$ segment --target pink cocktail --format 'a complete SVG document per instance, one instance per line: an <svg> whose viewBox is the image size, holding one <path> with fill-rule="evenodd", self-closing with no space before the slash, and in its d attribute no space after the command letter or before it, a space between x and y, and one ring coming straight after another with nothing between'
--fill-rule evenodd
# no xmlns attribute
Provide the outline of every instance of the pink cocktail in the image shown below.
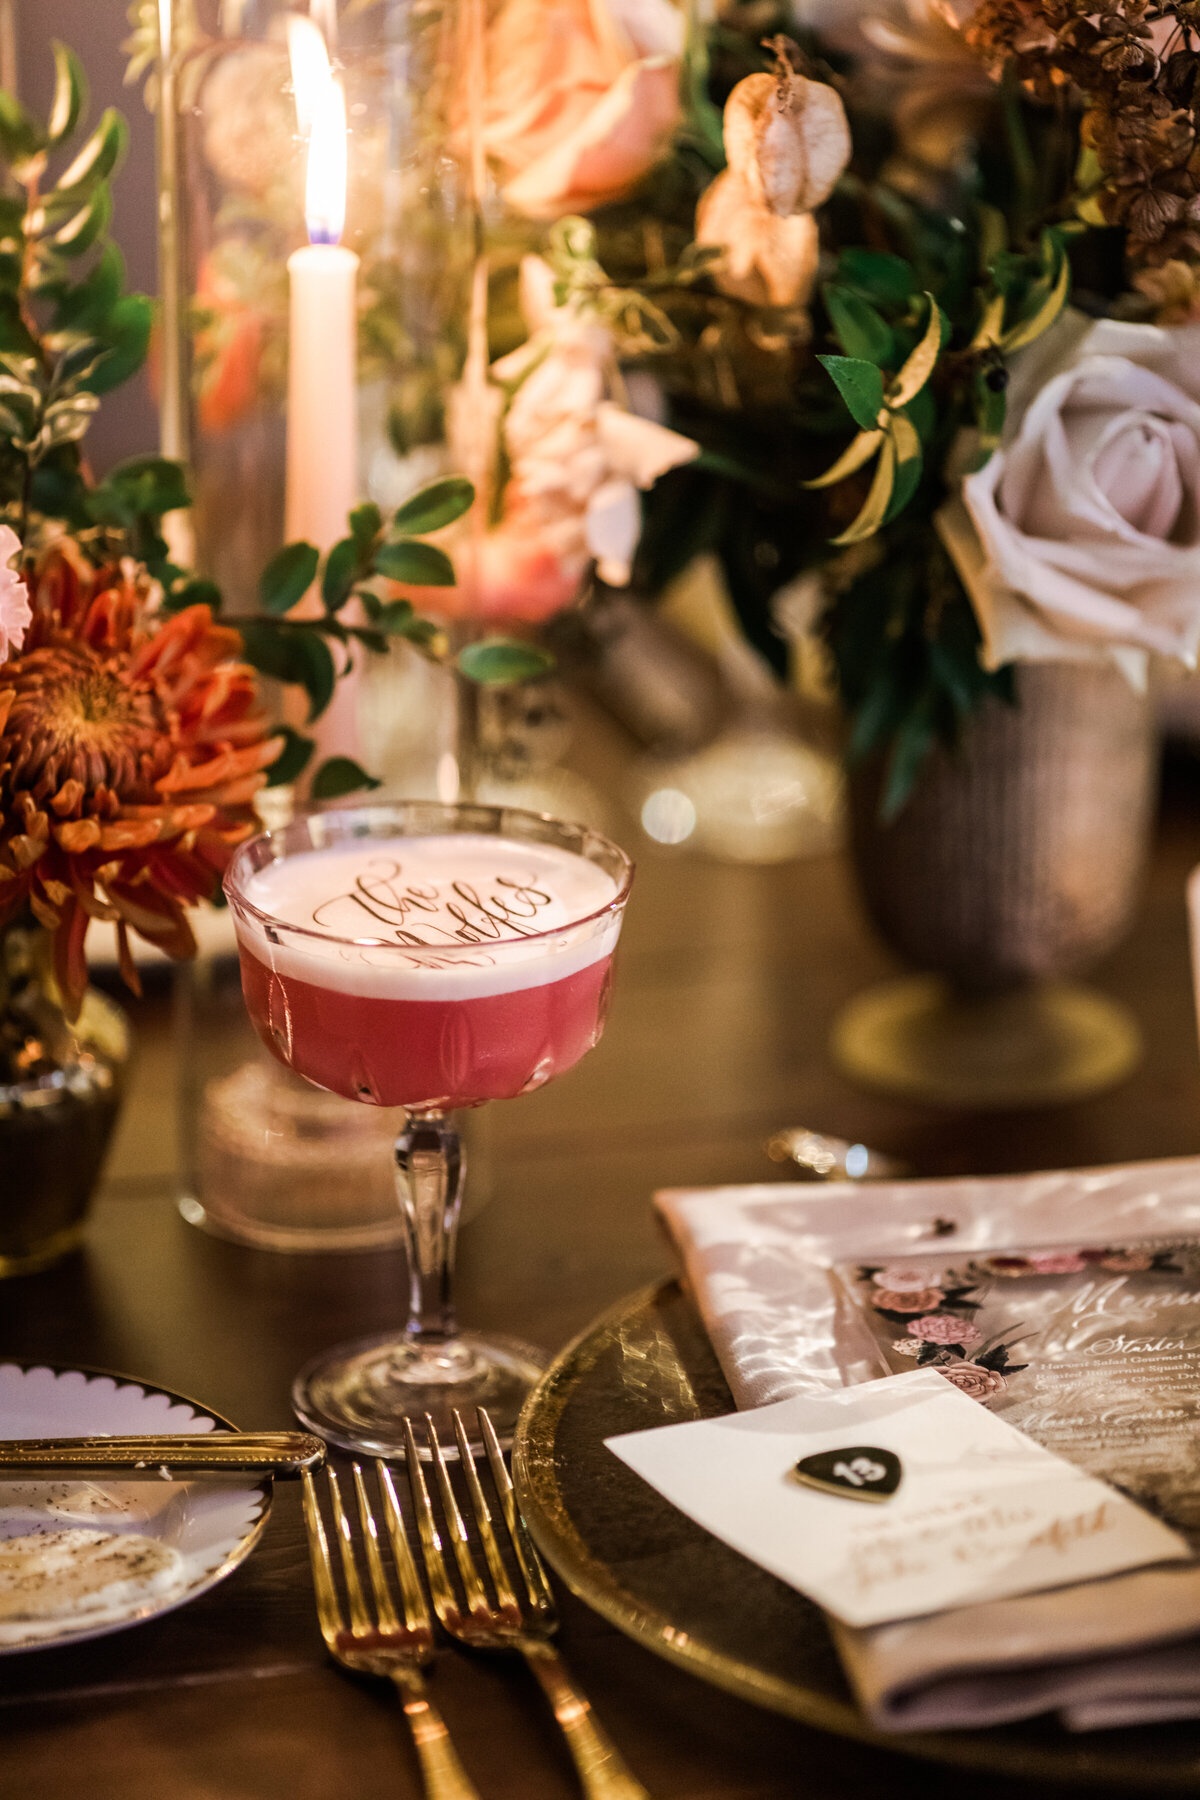
<svg viewBox="0 0 1200 1800"><path fill-rule="evenodd" d="M231 865L225 884L235 919L246 1002L256 1029L273 1056L316 1085L372 1105L405 1107L410 1118L395 1147L407 1228L412 1292L405 1334L338 1348L302 1370L292 1394L301 1418L334 1441L360 1451L388 1455L402 1448L403 1417L430 1412L447 1423L451 1409L484 1403L501 1425L512 1420L541 1360L524 1345L457 1332L450 1295L462 1170L461 1146L446 1111L530 1092L574 1065L601 1038L611 985L613 958L633 868L622 852L597 833L511 809L404 802L313 815L242 847Z"/></svg>

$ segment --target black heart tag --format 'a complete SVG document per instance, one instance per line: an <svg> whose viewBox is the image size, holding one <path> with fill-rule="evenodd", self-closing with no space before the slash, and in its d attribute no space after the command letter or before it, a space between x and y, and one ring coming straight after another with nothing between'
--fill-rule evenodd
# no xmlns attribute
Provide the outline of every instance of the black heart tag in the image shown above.
<svg viewBox="0 0 1200 1800"><path fill-rule="evenodd" d="M799 1482L823 1493L855 1500L881 1502L891 1497L899 1488L902 1478L902 1467L899 1457L889 1450L868 1446L856 1446L818 1453L802 1459L795 1465L794 1475Z"/></svg>

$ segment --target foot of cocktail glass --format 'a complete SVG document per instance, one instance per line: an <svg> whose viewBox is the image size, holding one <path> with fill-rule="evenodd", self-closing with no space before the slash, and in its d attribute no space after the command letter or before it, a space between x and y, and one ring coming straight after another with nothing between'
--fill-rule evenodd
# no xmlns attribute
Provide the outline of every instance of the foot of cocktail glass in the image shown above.
<svg viewBox="0 0 1200 1800"><path fill-rule="evenodd" d="M546 1365L541 1353L516 1339L458 1332L453 1299L455 1252L466 1164L458 1131L445 1114L429 1109L412 1112L395 1145L398 1196L405 1223L410 1282L409 1316L404 1331L338 1346L308 1363L293 1385L293 1403L300 1420L332 1442L362 1454L396 1456L404 1453L403 1421L431 1415L445 1443L455 1444L453 1411L473 1419L477 1406L485 1405L502 1438L509 1439L524 1398Z"/></svg>

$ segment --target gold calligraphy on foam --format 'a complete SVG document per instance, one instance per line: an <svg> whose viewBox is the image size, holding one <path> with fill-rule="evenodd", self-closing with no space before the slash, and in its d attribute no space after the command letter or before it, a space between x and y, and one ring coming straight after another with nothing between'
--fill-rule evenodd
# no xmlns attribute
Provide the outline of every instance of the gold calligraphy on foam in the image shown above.
<svg viewBox="0 0 1200 1800"><path fill-rule="evenodd" d="M468 880L456 879L446 884L423 885L405 881L400 861L377 859L357 873L350 888L321 901L311 912L312 922L322 929L362 929L364 917L386 928L388 936L405 947L435 948L447 944L482 945L506 939L538 936L551 922L541 916L555 903L555 896L542 888L498 873L485 885L485 892ZM344 908L334 919L332 909Z"/></svg>

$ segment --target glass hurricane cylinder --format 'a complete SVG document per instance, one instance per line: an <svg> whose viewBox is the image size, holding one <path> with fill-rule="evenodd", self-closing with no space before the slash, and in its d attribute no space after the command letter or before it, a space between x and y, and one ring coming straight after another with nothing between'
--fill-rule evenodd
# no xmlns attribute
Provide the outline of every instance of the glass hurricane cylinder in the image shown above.
<svg viewBox="0 0 1200 1800"><path fill-rule="evenodd" d="M320 536L304 519L284 519L289 467L306 448L288 440L289 383L291 415L345 412L345 395L334 394L336 347L289 370L289 352L297 337L297 254L337 242L353 255L350 375L356 436L347 494L388 506L446 470L446 395L462 373L478 232L465 144L463 83L471 62L462 40L473 2L390 0L290 0L162 0L171 19L169 60L160 69L160 217L165 338L159 361L168 448L191 463L196 566L219 583L233 612L253 609L257 574L286 536ZM345 224L314 214L307 168L323 157L311 115L313 89L330 71L345 93ZM311 408L297 405L297 379L310 390Z"/></svg>

